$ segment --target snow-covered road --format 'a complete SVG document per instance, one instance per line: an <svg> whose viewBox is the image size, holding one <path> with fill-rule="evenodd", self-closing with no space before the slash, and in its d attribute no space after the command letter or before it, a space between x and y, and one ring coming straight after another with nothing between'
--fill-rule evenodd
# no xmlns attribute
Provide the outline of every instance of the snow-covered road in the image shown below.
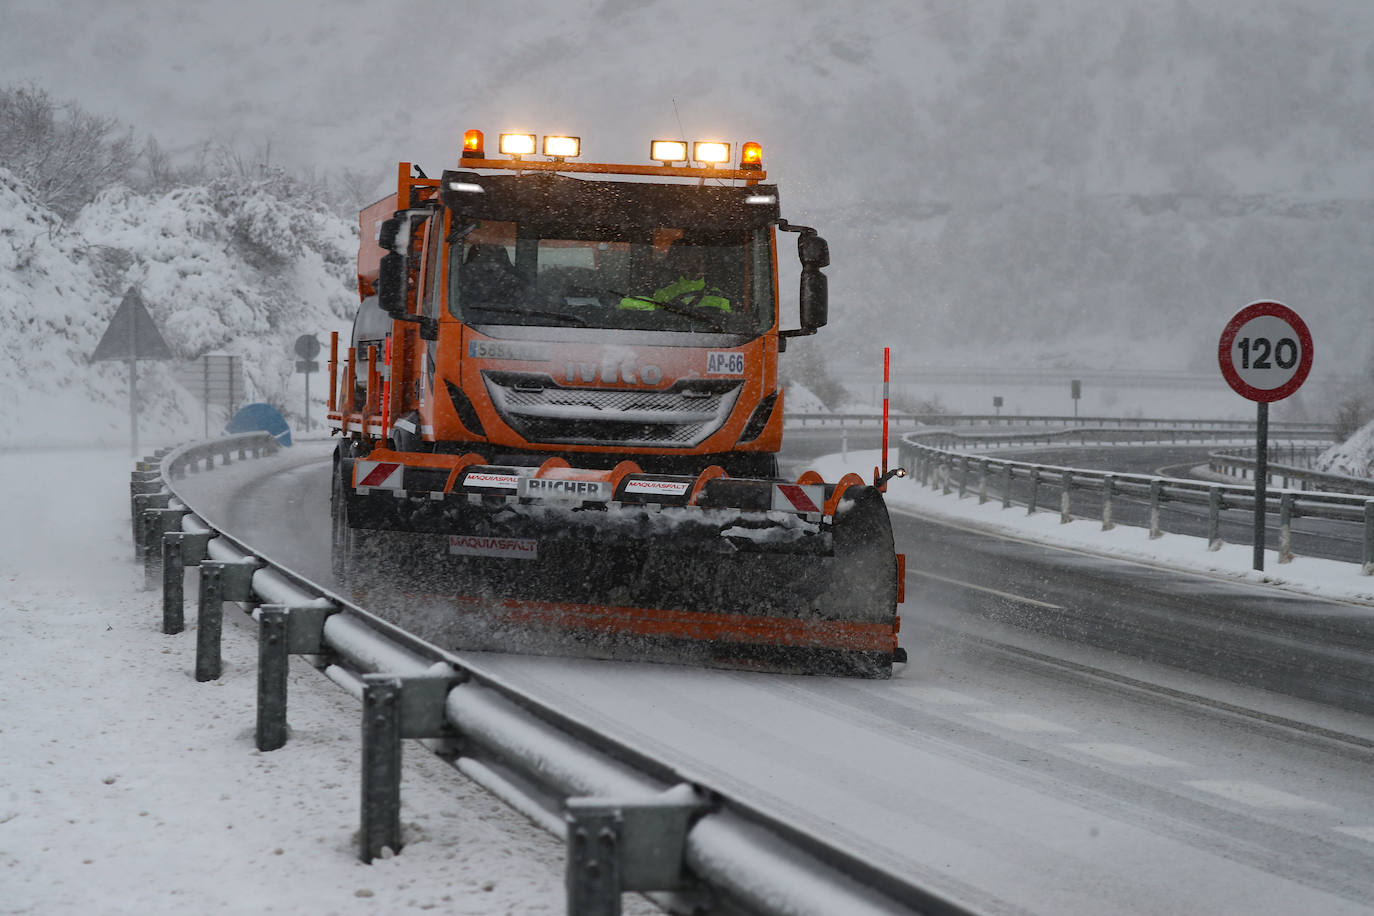
<svg viewBox="0 0 1374 916"><path fill-rule="evenodd" d="M922 607L919 589L910 588L902 632L914 660L890 682L854 682L518 656L472 656L474 662L622 737L919 880L982 909L1045 912L1317 911L1367 913L1374 900L1374 805L1366 798L1374 730L1368 719L1149 666L1088 648L1069 648L985 626L950 633L948 607ZM252 497L235 512L234 524L265 527L242 535L289 554L292 563L323 569L325 540L308 520L326 511L327 476L302 453L280 461L297 467L238 493ZM893 502L918 501L922 494L894 487ZM1355 736L1349 742L1323 738L1321 729ZM1231 706L1263 711L1261 716L1236 715ZM998 648L1009 639L1023 652Z"/></svg>

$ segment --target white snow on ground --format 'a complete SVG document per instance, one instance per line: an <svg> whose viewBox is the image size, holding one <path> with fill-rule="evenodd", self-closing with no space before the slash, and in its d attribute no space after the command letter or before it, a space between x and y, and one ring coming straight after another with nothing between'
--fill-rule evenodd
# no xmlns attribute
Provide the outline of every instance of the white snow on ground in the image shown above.
<svg viewBox="0 0 1374 916"><path fill-rule="evenodd" d="M253 747L256 637L243 614L226 613L223 678L205 685L194 681L194 609L185 634L160 634L160 593L142 590L142 570L133 561L126 500L129 464L122 449L0 455L0 472L21 484L7 496L8 523L0 532L0 659L6 678L0 726L0 914L297 912L371 914L431 909L454 913L562 913L563 847L414 744L407 744L402 797L406 846L401 855L364 866L356 858L359 794L358 708L353 700L299 660L293 664L289 712L291 739L284 749L262 754ZM1271 554L1264 574L1252 571L1250 547L1231 545L1210 553L1199 538L1170 535L1151 541L1142 529L1121 526L1106 533L1091 519L1060 525L1057 510L1034 515L897 480L888 488L890 504L1037 541L1338 598L1374 603L1374 578L1361 576L1356 565L1304 558L1280 566ZM868 476L879 456L875 451L823 458L815 465L830 480L849 470ZM627 911L651 912L646 903L627 896Z"/></svg>
<svg viewBox="0 0 1374 916"><path fill-rule="evenodd" d="M203 685L194 681L194 606L189 607L186 633L161 635L160 591L142 591L142 569L133 561L127 498L130 464L123 450L0 454L0 471L16 485L6 497L6 524L0 531L0 663L5 679L0 722L0 914L320 913L375 914L433 910L448 913L562 913L564 847L412 742L406 745L402 794L405 847L400 855L364 866L356 857L360 783L359 714L356 702L298 659L293 663L289 702L290 741L283 749L263 754L254 749L256 637L247 617L226 607L223 678ZM626 897L629 912L658 912L636 898Z"/></svg>
<svg viewBox="0 0 1374 916"><path fill-rule="evenodd" d="M1296 556L1290 563L1278 564L1276 550L1267 551L1263 572L1253 570L1253 546L1226 544L1216 551L1209 551L1203 538L1167 533L1152 541L1146 529L1121 525L1103 532L1100 519L1076 519L1062 525L1057 505L1028 516L1024 505L1003 509L999 498L980 505L975 491L960 499L956 489L948 495L907 478L890 481L887 493L888 506L896 511L909 510L1032 541L1257 584L1266 584L1311 595L1374 604L1374 576L1362 576L1359 564ZM811 464L828 480L835 480L848 471L871 480L873 468L881 462L880 449L825 457ZM889 467L897 465L897 449L889 449Z"/></svg>

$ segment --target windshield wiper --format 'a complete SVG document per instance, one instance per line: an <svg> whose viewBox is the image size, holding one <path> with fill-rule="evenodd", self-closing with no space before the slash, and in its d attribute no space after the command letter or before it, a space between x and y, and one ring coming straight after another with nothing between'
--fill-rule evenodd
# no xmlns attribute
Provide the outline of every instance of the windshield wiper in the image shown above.
<svg viewBox="0 0 1374 916"><path fill-rule="evenodd" d="M724 333L724 328L710 317L699 310L675 305L669 302L664 302L646 297L629 295L613 289L606 290L619 298L648 303L670 313L684 317L694 322L708 325L710 329L718 333Z"/></svg>
<svg viewBox="0 0 1374 916"><path fill-rule="evenodd" d="M515 316L531 315L568 321L584 327L588 327L588 322L580 316L567 313L536 309L519 309L500 306L486 305L470 305L471 309Z"/></svg>

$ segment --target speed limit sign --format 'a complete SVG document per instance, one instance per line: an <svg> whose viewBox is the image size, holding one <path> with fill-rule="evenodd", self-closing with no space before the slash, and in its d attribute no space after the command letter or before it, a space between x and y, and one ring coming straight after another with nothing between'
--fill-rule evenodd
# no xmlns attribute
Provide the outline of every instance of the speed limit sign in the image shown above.
<svg viewBox="0 0 1374 916"><path fill-rule="evenodd" d="M1249 400L1266 403L1281 400L1293 394L1305 380L1311 368L1313 357L1312 339L1306 324L1293 310L1278 302L1260 301L1248 305L1233 316L1224 328L1219 342L1218 355L1222 374L1233 390Z"/></svg>
<svg viewBox="0 0 1374 916"><path fill-rule="evenodd" d="M1228 321L1219 340L1218 354L1221 371L1227 382L1238 394L1257 403L1254 505L1254 570L1263 571L1266 530L1268 459L1268 404L1291 396L1302 384L1312 367L1313 343L1308 327L1293 310L1278 302L1258 301L1243 308Z"/></svg>

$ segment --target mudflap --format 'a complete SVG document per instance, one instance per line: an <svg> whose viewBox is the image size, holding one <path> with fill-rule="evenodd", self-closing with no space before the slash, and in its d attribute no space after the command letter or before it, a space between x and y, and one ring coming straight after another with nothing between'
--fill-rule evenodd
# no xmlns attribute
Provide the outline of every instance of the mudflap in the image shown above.
<svg viewBox="0 0 1374 916"><path fill-rule="evenodd" d="M492 556L463 555L452 550L466 550L470 534L354 529L345 546L349 588L369 609L446 648L661 662L763 671L881 678L890 676L896 650L897 565L890 522L881 494L874 487L856 486L847 489L834 514L830 550L824 555L763 550L722 552L720 542L663 535L600 542L594 537L568 537L565 529L503 538L484 535L476 542Z"/></svg>

